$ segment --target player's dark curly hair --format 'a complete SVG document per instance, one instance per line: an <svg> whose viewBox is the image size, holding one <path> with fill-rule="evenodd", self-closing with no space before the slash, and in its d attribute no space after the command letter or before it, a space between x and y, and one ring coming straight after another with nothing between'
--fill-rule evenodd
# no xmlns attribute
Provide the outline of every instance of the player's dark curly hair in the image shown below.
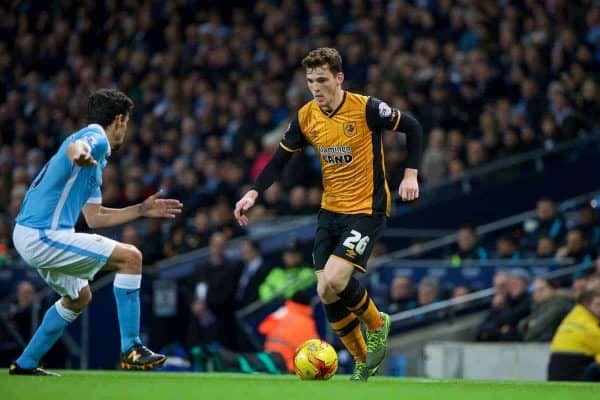
<svg viewBox="0 0 600 400"><path fill-rule="evenodd" d="M332 48L319 48L309 52L309 53L302 61L302 65L304 68L306 70L328 65L331 72L335 75L340 72L342 72L342 59L339 53L336 49Z"/></svg>
<svg viewBox="0 0 600 400"><path fill-rule="evenodd" d="M133 101L126 95L122 92L112 89L100 89L89 96L87 110L87 119L88 123L97 123L104 127L109 126L114 120L117 115L121 114L125 116L130 113L134 106Z"/></svg>

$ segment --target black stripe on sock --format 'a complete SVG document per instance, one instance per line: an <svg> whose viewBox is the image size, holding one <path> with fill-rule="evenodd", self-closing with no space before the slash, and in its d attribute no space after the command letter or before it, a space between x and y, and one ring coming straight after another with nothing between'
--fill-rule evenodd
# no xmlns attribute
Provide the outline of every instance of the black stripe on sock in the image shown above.
<svg viewBox="0 0 600 400"><path fill-rule="evenodd" d="M358 318L354 318L354 319L341 329L335 330L336 334L340 337L343 337L349 334L358 326L360 322Z"/></svg>
<svg viewBox="0 0 600 400"><path fill-rule="evenodd" d="M361 315L366 311L370 304L371 300L368 296L366 300L364 303L360 308L353 311L357 316L359 316Z"/></svg>
<svg viewBox="0 0 600 400"><path fill-rule="evenodd" d="M333 323L341 320L347 316L350 312L339 299L338 301L328 304L323 304L325 311L327 319L330 323Z"/></svg>

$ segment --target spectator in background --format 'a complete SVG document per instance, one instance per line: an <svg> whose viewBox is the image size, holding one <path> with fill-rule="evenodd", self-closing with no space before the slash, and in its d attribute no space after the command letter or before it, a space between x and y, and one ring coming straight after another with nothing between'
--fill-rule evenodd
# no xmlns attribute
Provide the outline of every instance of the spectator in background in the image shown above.
<svg viewBox="0 0 600 400"><path fill-rule="evenodd" d="M569 258L573 259L576 264L582 264L580 263L590 264L596 257L595 251L589 247L585 236L580 229L572 229L568 231L566 244L557 250L556 257L557 260L563 260Z"/></svg>
<svg viewBox="0 0 600 400"><path fill-rule="evenodd" d="M135 246L139 248L141 243L140 238L138 234L138 231L135 226L129 224L124 227L123 228L121 234L121 241L124 243L130 244Z"/></svg>
<svg viewBox="0 0 600 400"><path fill-rule="evenodd" d="M508 234L504 234L497 240L496 245L496 252L495 257L499 259L504 259L519 260L521 257L521 253L518 246L517 242L512 236Z"/></svg>
<svg viewBox="0 0 600 400"><path fill-rule="evenodd" d="M487 2L483 13L479 2L376 2L369 8L359 1L333 2L238 2L239 9L226 2L137 1L132 8L128 2L35 2L2 2L0 8L2 37L15 38L0 45L0 147L0 210L13 218L24 193L23 185L55 150L64 132L82 123L76 93L88 93L99 87L120 87L140 106L132 116L129 153L112 155L115 161L114 178L105 178L104 204L120 208L125 198L156 190L162 184L169 196L173 190L185 196L185 217L192 218L198 208L207 208L210 216L219 196L230 196L255 179L270 157L288 123L289 110L296 110L306 94L303 73L294 69L302 55L320 43L336 43L348 65L347 82L355 90L382 94L423 121L434 148L438 129L447 132L447 143L441 144L447 165L440 164L439 152L431 157L442 178L459 179L466 173L465 164L480 165L482 152L486 161L539 147L550 150L562 141L598 127L598 85L595 81L600 57L597 22L599 7L594 1L520 2L517 7L499 2ZM296 157L303 166L303 187L310 188L321 184L313 166L318 158L306 151ZM274 196L274 201L254 210L266 217L290 210L282 196ZM427 153L422 170L427 186L440 176L429 172ZM395 141L385 146L387 154L400 155L403 143ZM183 243L188 220L172 232ZM167 257L189 250L190 245L175 245ZM282 189L289 190L292 176L284 174ZM497 43L492 39L490 27L500 27ZM314 20L337 21L324 28ZM125 172L136 169L143 171L142 177ZM265 141L271 129L279 135ZM526 244L533 251L536 238ZM221 229L219 217L213 229Z"/></svg>
<svg viewBox="0 0 600 400"><path fill-rule="evenodd" d="M164 243L162 229L162 221L155 219L151 219L147 221L147 230L142 235L140 241L140 250L144 256L144 265L153 265L158 261L164 258L163 252Z"/></svg>
<svg viewBox="0 0 600 400"><path fill-rule="evenodd" d="M559 290L554 282L540 278L534 279L532 298L532 312L526 317L520 320L518 324L518 332L521 338L527 342L547 342L551 341L553 336L564 317L570 312L574 304L567 294Z"/></svg>
<svg viewBox="0 0 600 400"><path fill-rule="evenodd" d="M412 283L412 282L407 276L396 276L392 281L389 288L388 305L388 313L391 314L412 309L417 307L417 301Z"/></svg>
<svg viewBox="0 0 600 400"><path fill-rule="evenodd" d="M573 281L571 287L572 296L575 301L579 301L579 299L583 293L586 289L587 283L587 279L588 277L582 274L577 274L573 279Z"/></svg>
<svg viewBox="0 0 600 400"><path fill-rule="evenodd" d="M524 230L526 234L525 246L533 249L538 239L542 236L547 236L553 239L556 243L560 242L564 238L566 230L565 225L564 218L558 213L556 205L552 199L546 197L542 197L537 201L536 210L536 216L532 219L525 221L524 226Z"/></svg>
<svg viewBox="0 0 600 400"><path fill-rule="evenodd" d="M441 292L439 282L436 278L430 277L426 277L421 280L418 287L417 298L417 303L418 307L429 305L441 300Z"/></svg>
<svg viewBox="0 0 600 400"><path fill-rule="evenodd" d="M537 240L535 256L537 258L554 258L556 251L556 245L554 240L550 237L546 235L541 235Z"/></svg>
<svg viewBox="0 0 600 400"><path fill-rule="evenodd" d="M470 293L471 293L471 289L466 285L462 284L456 286L452 289L451 298L453 299L457 299ZM460 303L462 304L457 304L453 306L453 311L458 311L464 309L468 307L468 303Z"/></svg>
<svg viewBox="0 0 600 400"><path fill-rule="evenodd" d="M243 240L240 247L243 264L239 280L236 289L235 295L236 309L242 308L258 300L259 294L259 287L265 280L271 270L270 266L266 264L261 256L259 244L251 240Z"/></svg>
<svg viewBox="0 0 600 400"><path fill-rule="evenodd" d="M307 191L304 187L300 186L294 186L289 193L288 206L289 208L285 214L292 215L307 215L312 214L312 210L307 203Z"/></svg>
<svg viewBox="0 0 600 400"><path fill-rule="evenodd" d="M12 244L12 238L10 225L8 221L4 218L0 216L0 267L4 267L9 260L9 249Z"/></svg>
<svg viewBox="0 0 600 400"><path fill-rule="evenodd" d="M465 284L462 284L458 285L453 288L451 298L456 298L467 295L471 292L470 288L466 285Z"/></svg>
<svg viewBox="0 0 600 400"><path fill-rule="evenodd" d="M431 186L441 181L446 175L445 133L445 132L442 128L438 128L431 131L429 135L427 146L424 152L421 167L422 176L427 186Z"/></svg>
<svg viewBox="0 0 600 400"><path fill-rule="evenodd" d="M579 210L578 222L577 228L583 233L586 240L590 247L595 248L600 246L600 224L598 220L595 208L589 205L586 205Z"/></svg>
<svg viewBox="0 0 600 400"><path fill-rule="evenodd" d="M191 320L187 341L190 347L200 344L205 344L216 341L229 348L235 349L235 323L233 314L234 308L234 294L239 278L239 267L228 260L225 253L228 240L222 232L216 232L211 236L209 248L209 259L207 263L198 265L194 268L192 276L186 280L191 284Z"/></svg>
<svg viewBox="0 0 600 400"><path fill-rule="evenodd" d="M175 221L170 230L168 240L164 243L163 250L164 255L168 257L174 257L178 255L195 249L193 246L194 242L187 240L188 238L186 235L188 230L185 224L185 221L181 219L175 220Z"/></svg>
<svg viewBox="0 0 600 400"><path fill-rule="evenodd" d="M577 304L562 322L552 340L550 361L548 367L548 380L555 381L600 381L600 290L585 291L580 297Z"/></svg>
<svg viewBox="0 0 600 400"><path fill-rule="evenodd" d="M508 290L509 274L505 271L499 271L494 274L492 285L495 290L494 296L492 300L492 308L504 306L506 304L508 297Z"/></svg>
<svg viewBox="0 0 600 400"><path fill-rule="evenodd" d="M598 273L592 273L586 277L585 290L586 291L600 290L600 274Z"/></svg>
<svg viewBox="0 0 600 400"><path fill-rule="evenodd" d="M458 267L462 265L465 260L474 260L483 261L488 259L488 254L485 248L479 244L479 238L473 227L469 225L464 225L457 231L457 244L458 248L457 252L452 255L450 259L450 264L454 267Z"/></svg>
<svg viewBox="0 0 600 400"><path fill-rule="evenodd" d="M507 287L506 298L502 295L494 298L495 303L492 304L492 308L478 329L477 340L482 341L513 341L518 340L517 327L518 322L529 314L530 310L530 298L527 290L529 279L529 273L523 269L518 268L509 271L506 283Z"/></svg>
<svg viewBox="0 0 600 400"><path fill-rule="evenodd" d="M282 256L283 260L283 267L276 267L271 270L264 281L259 288L259 298L265 302L279 296L285 299L289 299L297 292L313 286L316 282L316 277L313 270L309 265L305 263L303 255L299 247L297 242L294 241L285 248Z"/></svg>
<svg viewBox="0 0 600 400"><path fill-rule="evenodd" d="M27 342L31 337L33 333L32 328L32 304L35 298L36 290L32 283L28 281L22 281L17 284L15 300L8 307L8 320L12 323L24 342Z"/></svg>

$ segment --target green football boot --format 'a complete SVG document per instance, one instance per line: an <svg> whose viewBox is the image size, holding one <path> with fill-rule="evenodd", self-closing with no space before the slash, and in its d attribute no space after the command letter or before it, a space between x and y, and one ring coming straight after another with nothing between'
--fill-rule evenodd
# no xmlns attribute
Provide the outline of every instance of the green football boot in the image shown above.
<svg viewBox="0 0 600 400"><path fill-rule="evenodd" d="M350 381L361 381L366 382L371 374L370 373L369 369L366 367L366 363L362 362L356 362L355 365L354 370L350 378Z"/></svg>
<svg viewBox="0 0 600 400"><path fill-rule="evenodd" d="M387 313L380 312L381 318L383 319L384 323L383 327L376 331L366 331L367 352L366 361L366 366L369 370L376 371L383 361L387 351L387 342L391 324L390 317Z"/></svg>

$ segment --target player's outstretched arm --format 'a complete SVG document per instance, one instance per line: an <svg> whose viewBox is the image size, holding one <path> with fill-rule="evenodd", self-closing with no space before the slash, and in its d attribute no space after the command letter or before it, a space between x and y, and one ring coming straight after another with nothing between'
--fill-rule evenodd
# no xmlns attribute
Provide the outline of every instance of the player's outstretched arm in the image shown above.
<svg viewBox="0 0 600 400"><path fill-rule="evenodd" d="M283 169L294 153L289 151L280 146L272 158L257 178L253 188L246 193L236 204L234 211L234 215L236 219L241 226L245 226L250 222L245 212L253 206L259 194L263 192L271 186L281 175Z"/></svg>
<svg viewBox="0 0 600 400"><path fill-rule="evenodd" d="M161 190L146 199L141 203L127 207L118 209L104 207L99 204L95 204L89 203L84 206L83 213L87 223L90 228L99 228L115 226L132 221L140 217L159 218L165 218L172 219L182 212L183 205L179 200L173 199L164 199L160 198Z"/></svg>

